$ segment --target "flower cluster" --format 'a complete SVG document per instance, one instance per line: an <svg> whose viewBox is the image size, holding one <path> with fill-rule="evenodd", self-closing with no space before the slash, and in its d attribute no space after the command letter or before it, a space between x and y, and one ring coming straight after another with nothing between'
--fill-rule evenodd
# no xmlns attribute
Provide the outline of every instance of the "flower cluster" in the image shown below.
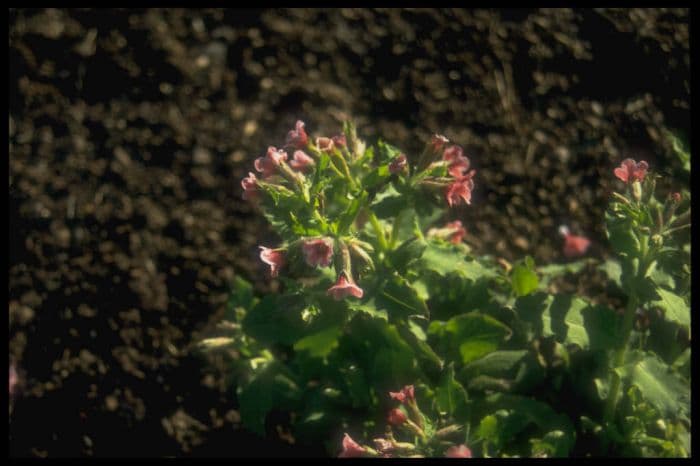
<svg viewBox="0 0 700 466"><path fill-rule="evenodd" d="M641 161L638 163L634 160L629 158L622 161L620 166L614 169L614 173L617 178L626 183L630 184L636 181L643 182L649 167L647 161Z"/></svg>
<svg viewBox="0 0 700 466"><path fill-rule="evenodd" d="M395 149L382 159L371 151L365 151L364 143L357 138L351 124L344 126L344 134L311 138L307 133L304 121L297 121L282 145L270 145L265 154L254 160L254 171L242 179L243 197L263 209L270 217L288 225L289 234L284 244L277 247L260 246L260 259L270 267L269 275L276 278L289 262L291 274L299 258L303 258L307 266L314 268L335 266L336 282L326 288L326 294L336 300L347 298L363 298L365 292L357 283L352 271L353 260L373 270L375 259L371 254L376 249L385 252L395 244L395 236L388 234L369 206L377 190L395 183L403 191L425 187L441 188L449 206L470 204L475 174L462 148L441 135L434 135L415 166L410 165L408 155ZM428 231L428 237L438 237L456 244L460 243L467 233L459 219L440 229ZM367 219L373 233L363 232ZM385 165L379 170L378 161Z"/></svg>
<svg viewBox="0 0 700 466"><path fill-rule="evenodd" d="M312 144L306 131L304 122L297 121L294 128L288 132L284 145L288 149L294 150L293 156L290 160L287 152L274 146L269 146L265 155L254 160L254 167L261 178L251 171L241 182L244 198L259 204L265 192L277 195L298 195L310 205L315 201L311 199L309 193L311 181L308 177L315 171L319 159L323 154L340 157L347 167L342 150L347 148L347 140L345 135L338 135L331 137L317 137ZM366 261L367 254L363 247L357 242L349 244L341 239L328 236L304 237L285 247L271 248L260 246L260 259L270 267L270 276L275 278L287 263L290 253L300 250L306 264L311 267L328 267L333 264L335 255L339 255L336 261L337 277L336 283L327 290L327 294L338 300L349 296L360 298L364 295L363 291L355 282L351 273L350 251Z"/></svg>
<svg viewBox="0 0 700 466"><path fill-rule="evenodd" d="M346 432L342 442L342 451L337 456L342 457L421 457L442 455L449 458L472 458L472 452L464 443L456 445L445 438L460 432L461 427L457 425L452 425L436 430L430 437L424 428L425 417L416 403L415 390L413 385L407 385L397 392L389 392L389 397L393 400L399 402L400 406L390 410L386 418L388 424L384 437L373 438L374 448L355 442ZM397 441L396 434L406 433L411 438L417 439L416 442Z"/></svg>

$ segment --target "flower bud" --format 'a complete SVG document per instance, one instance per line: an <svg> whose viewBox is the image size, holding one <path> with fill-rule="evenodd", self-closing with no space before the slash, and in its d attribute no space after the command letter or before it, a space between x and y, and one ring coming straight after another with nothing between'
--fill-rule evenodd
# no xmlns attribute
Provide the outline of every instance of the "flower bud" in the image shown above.
<svg viewBox="0 0 700 466"><path fill-rule="evenodd" d="M462 426L455 424L448 426L441 429L437 431L435 435L440 438L448 437L453 434L460 432L462 430Z"/></svg>
<svg viewBox="0 0 700 466"><path fill-rule="evenodd" d="M655 234L651 236L651 244L655 247L661 247L663 244L663 238L660 234Z"/></svg>
<svg viewBox="0 0 700 466"><path fill-rule="evenodd" d="M234 339L226 337L215 337L211 338L205 339L199 342L199 346L204 350L209 350L220 349L228 346L234 343Z"/></svg>
<svg viewBox="0 0 700 466"><path fill-rule="evenodd" d="M640 182L636 180L634 181L633 181L631 185L632 195L634 199L638 202L641 200L642 196L642 187Z"/></svg>
<svg viewBox="0 0 700 466"><path fill-rule="evenodd" d="M664 223L667 224L670 222L681 200L681 193L676 192L669 195L666 200L664 204L664 210L663 215Z"/></svg>
<svg viewBox="0 0 700 466"><path fill-rule="evenodd" d="M394 408L388 413L387 420L391 425L398 426L402 425L406 422L407 418L406 414L398 408Z"/></svg>
<svg viewBox="0 0 700 466"><path fill-rule="evenodd" d="M364 262L374 271L374 263L372 259L364 248L360 243L364 243L365 242L354 241L349 242L349 248L350 252L360 258Z"/></svg>

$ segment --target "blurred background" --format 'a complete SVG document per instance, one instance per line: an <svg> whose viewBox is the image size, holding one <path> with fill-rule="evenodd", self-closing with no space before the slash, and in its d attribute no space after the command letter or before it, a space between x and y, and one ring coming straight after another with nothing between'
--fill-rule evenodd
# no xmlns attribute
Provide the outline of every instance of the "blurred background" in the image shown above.
<svg viewBox="0 0 700 466"><path fill-rule="evenodd" d="M298 118L312 136L337 134L343 120L352 119L370 144L380 136L412 156L435 131L464 146L477 173L472 205L452 211L448 220L461 219L469 232L466 240L478 252L514 260L530 253L538 264L564 261L557 229L562 223L594 240L593 256L607 256L602 217L614 182L611 171L624 157L647 160L669 186L683 182L666 130L687 141L690 132L689 17L687 9L492 10L376 9L210 10L188 9L109 10L9 9L9 360L18 377L10 398L9 444L11 456L272 456L323 455L322 446L297 446L289 436L273 432L264 440L240 430L236 396L228 387L225 363L215 357L204 358L193 346L225 312L232 278L239 275L255 283L259 293L273 290L257 257L257 246L271 236L263 219L242 200L240 182L269 145L280 146ZM572 286L594 295L604 278L591 274Z"/></svg>

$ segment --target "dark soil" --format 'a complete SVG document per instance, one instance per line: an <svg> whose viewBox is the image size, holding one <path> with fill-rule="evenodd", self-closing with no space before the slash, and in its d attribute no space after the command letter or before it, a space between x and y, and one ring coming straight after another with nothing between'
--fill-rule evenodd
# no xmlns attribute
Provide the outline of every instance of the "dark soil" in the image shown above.
<svg viewBox="0 0 700 466"><path fill-rule="evenodd" d="M411 156L435 130L466 147L478 174L472 206L453 212L469 229L467 241L479 251L512 260L531 253L539 264L563 260L556 230L563 223L594 240L596 258L607 255L602 220L612 182L611 170L624 157L643 158L671 178L679 166L662 134L665 128L689 136L689 19L687 10L309 10L11 10L9 14L9 196L10 218L9 307L10 358L20 370L22 384L10 415L11 456L267 456L322 455L322 447L302 448L277 440L264 441L240 430L235 395L227 387L225 365L213 357L210 366L192 346L224 312L232 278L238 274L254 282L259 292L271 291L257 257L257 245L275 243L263 219L241 200L240 180L269 145L279 145L296 119L304 119L311 134L335 135L342 120L352 119L370 143L381 135ZM593 273L575 284L593 295L605 291Z"/></svg>

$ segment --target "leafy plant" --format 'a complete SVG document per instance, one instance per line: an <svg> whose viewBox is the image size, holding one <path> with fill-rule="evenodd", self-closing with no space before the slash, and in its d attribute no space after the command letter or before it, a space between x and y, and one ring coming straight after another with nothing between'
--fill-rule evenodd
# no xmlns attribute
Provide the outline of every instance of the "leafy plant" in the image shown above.
<svg viewBox="0 0 700 466"><path fill-rule="evenodd" d="M203 341L203 348L228 348L244 426L262 435L274 432L267 415L273 411L288 412L291 434L301 443L324 442L330 453L342 456L435 456L472 457L621 455L688 456L690 424L689 193L673 193L662 203L654 197L655 179L646 162L623 161L614 173L625 185L624 193L615 193L605 218L610 245L619 258L601 265L628 297L623 312L590 302L584 297L544 292L551 277L581 269L583 262L537 268L531 256L512 264L477 255L463 241L467 231L459 220L443 221L445 209L470 203L477 175L461 147L436 134L418 157L410 157L383 140L370 147L359 139L352 124L346 123L340 136L310 139L300 121L284 143L293 155L273 147L255 161L256 172L243 179L244 197L257 205L283 241L274 247L261 246L260 258L282 285L282 292L258 298L241 278L235 284L223 336ZM565 255L583 255L590 242L565 230ZM352 439L372 439L373 446Z"/></svg>

